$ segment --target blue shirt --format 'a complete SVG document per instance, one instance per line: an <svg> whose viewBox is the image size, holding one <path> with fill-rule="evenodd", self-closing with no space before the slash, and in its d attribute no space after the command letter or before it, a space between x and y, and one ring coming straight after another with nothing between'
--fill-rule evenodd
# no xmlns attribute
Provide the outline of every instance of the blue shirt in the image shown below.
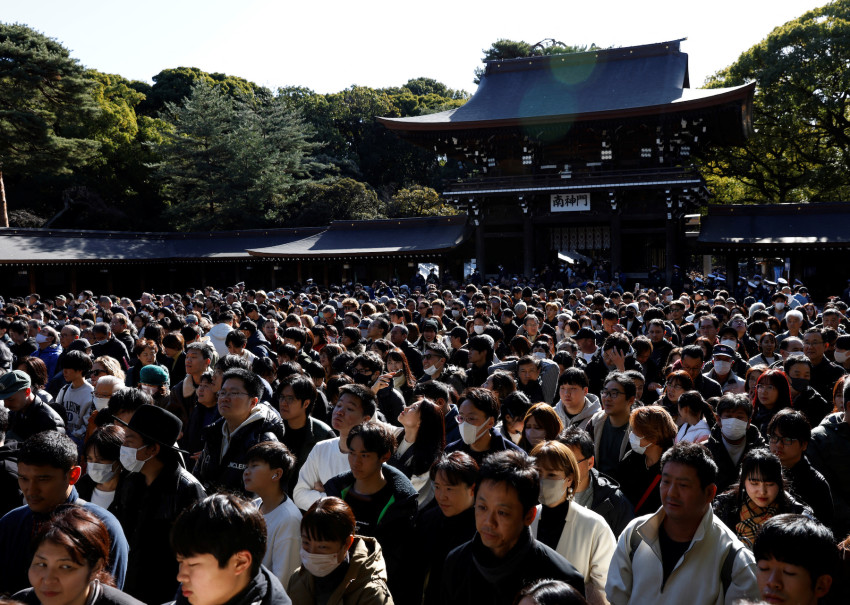
<svg viewBox="0 0 850 605"><path fill-rule="evenodd" d="M41 525L49 519L49 514L35 513L25 504L9 512L0 519L0 593L13 594L18 591L29 587L28 570L34 553L31 548L31 541ZM126 573L129 550L128 544L118 520L107 510L94 504L80 500L76 489L72 487L66 504L77 503L101 520L105 525L110 537L110 558L107 568L114 578L118 589L122 589Z"/></svg>

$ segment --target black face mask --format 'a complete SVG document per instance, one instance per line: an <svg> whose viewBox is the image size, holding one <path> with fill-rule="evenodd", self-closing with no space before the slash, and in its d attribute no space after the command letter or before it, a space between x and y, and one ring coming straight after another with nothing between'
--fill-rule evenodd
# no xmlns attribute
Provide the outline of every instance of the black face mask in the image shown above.
<svg viewBox="0 0 850 605"><path fill-rule="evenodd" d="M627 311L626 312L626 317L631 319L635 317L635 313L634 310L629 310Z"/></svg>
<svg viewBox="0 0 850 605"><path fill-rule="evenodd" d="M352 373L352 378L356 384L364 385L368 386L372 381L372 377L370 374L356 373Z"/></svg>

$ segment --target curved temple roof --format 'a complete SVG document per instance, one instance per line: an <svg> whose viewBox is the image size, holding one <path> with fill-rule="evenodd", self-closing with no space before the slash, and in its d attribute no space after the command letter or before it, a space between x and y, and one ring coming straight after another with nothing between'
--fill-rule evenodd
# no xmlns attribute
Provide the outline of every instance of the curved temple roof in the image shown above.
<svg viewBox="0 0 850 605"><path fill-rule="evenodd" d="M477 91L467 103L456 109L428 115L403 118L378 118L384 125L392 130L409 131L449 130L552 122L566 119L584 120L645 115L711 107L729 102L749 100L754 90L754 83L733 88L693 90L689 88L688 56L680 50L680 40L654 44L563 55L555 55L488 62Z"/></svg>

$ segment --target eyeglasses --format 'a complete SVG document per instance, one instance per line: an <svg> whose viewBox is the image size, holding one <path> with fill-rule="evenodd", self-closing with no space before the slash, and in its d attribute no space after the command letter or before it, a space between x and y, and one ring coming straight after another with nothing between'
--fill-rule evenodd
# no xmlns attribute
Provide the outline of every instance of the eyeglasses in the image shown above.
<svg viewBox="0 0 850 605"><path fill-rule="evenodd" d="M224 398L233 398L237 397L248 396L248 392L236 391L221 391L217 394L219 399Z"/></svg>
<svg viewBox="0 0 850 605"><path fill-rule="evenodd" d="M107 374L107 370L105 370L96 369L91 371L91 376L98 376Z"/></svg>
<svg viewBox="0 0 850 605"><path fill-rule="evenodd" d="M470 417L466 416L458 415L455 418L459 425L465 422L478 426L476 423L480 421L477 416Z"/></svg>
<svg viewBox="0 0 850 605"><path fill-rule="evenodd" d="M433 354L427 354L423 356L423 359L442 359L442 356Z"/></svg>
<svg viewBox="0 0 850 605"><path fill-rule="evenodd" d="M604 389L600 391L600 396L604 397L617 398L625 392L615 389L608 390Z"/></svg>
<svg viewBox="0 0 850 605"><path fill-rule="evenodd" d="M774 435L768 436L769 444L774 445L780 443L784 446L788 447L789 446L793 445L793 443L799 441L799 440L795 438L785 437L778 437Z"/></svg>

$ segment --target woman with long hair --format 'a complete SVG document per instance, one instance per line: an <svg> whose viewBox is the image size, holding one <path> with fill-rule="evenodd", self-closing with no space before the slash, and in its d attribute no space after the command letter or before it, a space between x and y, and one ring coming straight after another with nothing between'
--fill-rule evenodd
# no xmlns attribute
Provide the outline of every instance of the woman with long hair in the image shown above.
<svg viewBox="0 0 850 605"><path fill-rule="evenodd" d="M327 381L334 373L332 369L332 365L334 360L337 356L345 351L345 347L339 344L334 343L330 343L325 345L319 355L319 359L320 363L324 369L326 374L325 381Z"/></svg>
<svg viewBox="0 0 850 605"><path fill-rule="evenodd" d="M393 348L387 353L385 361L386 371L393 374L393 384L394 388L401 392L407 404L411 403L413 399L413 389L416 383L416 378L412 375L407 358L403 351L397 348Z"/></svg>
<svg viewBox="0 0 850 605"><path fill-rule="evenodd" d="M51 404L54 400L53 396L44 389L49 379L47 367L44 361L37 357L26 356L19 360L15 369L22 371L30 377L31 381L31 389L44 403Z"/></svg>
<svg viewBox="0 0 850 605"><path fill-rule="evenodd" d="M751 549L754 541L763 523L774 516L785 513L803 514L814 519L811 509L805 504L794 499L789 492L787 481L784 476L779 458L766 449L752 450L743 460L738 484L716 497L713 503L714 514L721 520Z"/></svg>
<svg viewBox="0 0 850 605"><path fill-rule="evenodd" d="M762 435L766 434L767 425L776 413L782 409L792 406L790 382L784 371L777 369L769 369L758 378L756 385L756 394L753 400L754 411L752 424L757 427Z"/></svg>
<svg viewBox="0 0 850 605"><path fill-rule="evenodd" d="M694 384L692 379L686 371L680 369L669 373L667 376L661 398L656 404L667 410L674 419L678 417L678 401L683 393L694 390Z"/></svg>
<svg viewBox="0 0 850 605"><path fill-rule="evenodd" d="M100 520L82 507L68 506L59 509L39 530L33 542L34 552L28 575L32 587L19 592L11 598L16 601L34 605L143 605L139 601L115 588L115 581L106 569L109 558L110 539L106 528Z"/></svg>
<svg viewBox="0 0 850 605"><path fill-rule="evenodd" d="M745 376L745 393L750 400L754 400L757 392L756 387L758 379L763 373L769 369L768 365L760 364L752 365L747 369Z"/></svg>
<svg viewBox="0 0 850 605"><path fill-rule="evenodd" d="M692 390L684 393L680 396L677 403L681 424L675 440L676 444L681 441L699 443L709 440L711 428L718 422L713 409L697 390Z"/></svg>
<svg viewBox="0 0 850 605"><path fill-rule="evenodd" d="M434 498L433 487L428 474L433 463L442 455L445 445L444 415L442 409L431 400L423 398L403 409L397 418L403 428L396 436L398 446L388 462L407 476L419 494L418 503L420 510Z"/></svg>

